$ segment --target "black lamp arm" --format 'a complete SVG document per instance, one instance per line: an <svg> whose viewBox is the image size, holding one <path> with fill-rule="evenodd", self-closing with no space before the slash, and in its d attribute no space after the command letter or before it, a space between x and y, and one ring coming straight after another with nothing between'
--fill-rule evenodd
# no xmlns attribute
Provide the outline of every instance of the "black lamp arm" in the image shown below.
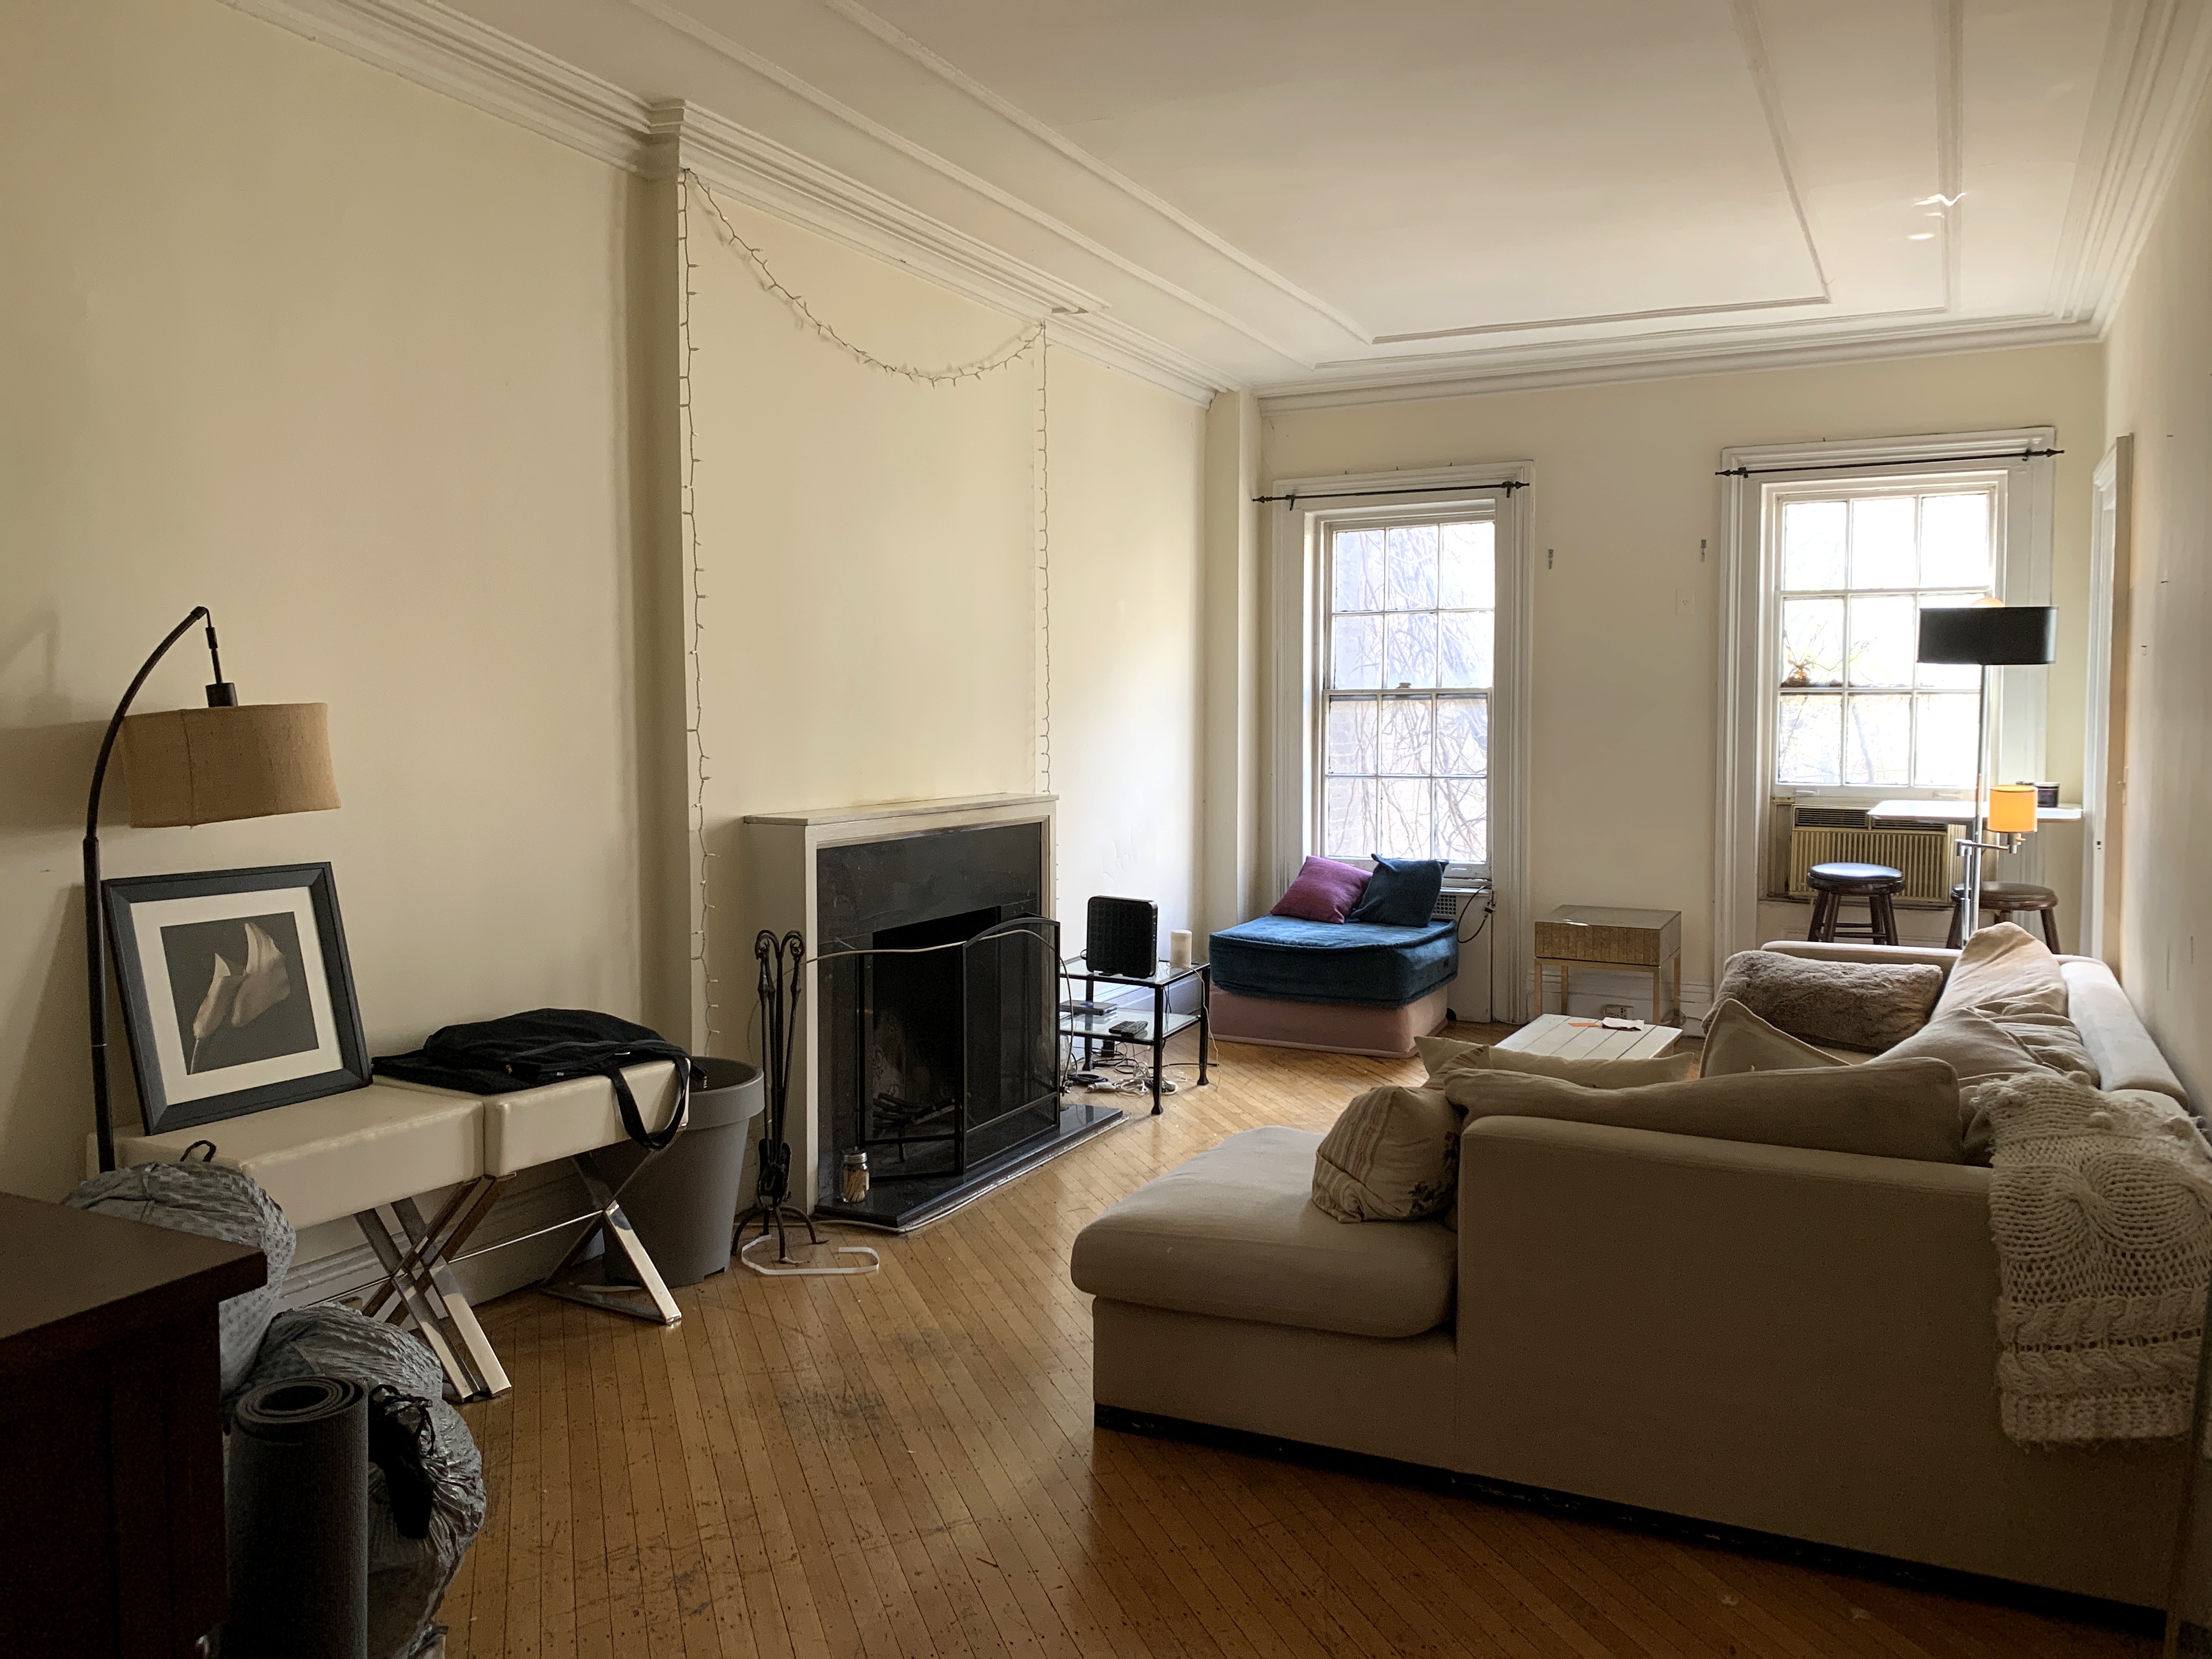
<svg viewBox="0 0 2212 1659"><path fill-rule="evenodd" d="M210 706L234 705L235 690L222 681L215 629L208 608L196 605L163 639L132 678L108 724L100 748L90 785L83 842L84 902L91 1065L100 1170L105 1172L115 1168L113 1121L107 1064L106 943L101 913L101 872L98 825L105 781L120 727L137 695L165 654L195 623L206 621L206 640L215 666L215 684L207 687Z"/></svg>

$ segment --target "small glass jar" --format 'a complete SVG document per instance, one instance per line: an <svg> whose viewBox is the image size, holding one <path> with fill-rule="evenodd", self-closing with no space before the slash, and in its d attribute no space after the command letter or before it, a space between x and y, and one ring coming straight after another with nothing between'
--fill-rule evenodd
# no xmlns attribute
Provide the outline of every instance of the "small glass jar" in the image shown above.
<svg viewBox="0 0 2212 1659"><path fill-rule="evenodd" d="M841 1201L848 1206L854 1206L865 1202L869 1190L870 1178L867 1154L865 1151L855 1149L843 1153L841 1167L840 1184Z"/></svg>

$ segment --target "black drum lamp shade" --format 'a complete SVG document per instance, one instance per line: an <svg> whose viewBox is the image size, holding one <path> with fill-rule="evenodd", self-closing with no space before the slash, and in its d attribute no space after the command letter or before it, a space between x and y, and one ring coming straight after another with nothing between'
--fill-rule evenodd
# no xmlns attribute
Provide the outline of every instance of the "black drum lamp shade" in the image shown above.
<svg viewBox="0 0 2212 1659"><path fill-rule="evenodd" d="M1962 664L1989 666L2050 665L2056 658L2056 609L2049 606L2010 606L1980 605L1960 607L1923 609L1919 617L1917 661L1923 663Z"/></svg>

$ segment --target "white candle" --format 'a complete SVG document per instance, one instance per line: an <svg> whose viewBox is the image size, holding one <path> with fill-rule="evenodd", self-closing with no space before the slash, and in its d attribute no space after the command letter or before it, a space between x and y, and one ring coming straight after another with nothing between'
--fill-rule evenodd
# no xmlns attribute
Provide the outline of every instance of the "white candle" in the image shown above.
<svg viewBox="0 0 2212 1659"><path fill-rule="evenodd" d="M1172 969L1180 969L1188 968L1192 962L1193 933L1188 930L1171 930L1170 935L1170 964Z"/></svg>

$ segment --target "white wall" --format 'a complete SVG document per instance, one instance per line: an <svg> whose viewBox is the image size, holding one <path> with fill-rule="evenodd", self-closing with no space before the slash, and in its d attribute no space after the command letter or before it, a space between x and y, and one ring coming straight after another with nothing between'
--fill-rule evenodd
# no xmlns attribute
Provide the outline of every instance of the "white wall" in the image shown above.
<svg viewBox="0 0 2212 1659"><path fill-rule="evenodd" d="M2212 1085L2212 299L2205 278L2212 265L2212 109L2199 119L2107 338L2107 430L2134 436L2134 523L2127 724L2121 975L2164 1052L2202 1103Z"/></svg>
<svg viewBox="0 0 2212 1659"><path fill-rule="evenodd" d="M222 628L227 671L248 701L326 701L343 809L331 813L183 830L133 830L112 787L105 839L110 875L328 860L334 866L372 1051L412 1045L436 1024L552 1002L639 1012L641 943L625 250L638 187L613 170L208 0L87 0L64 7L9 7L0 75L0 1187L55 1197L77 1179L89 1124L77 837L99 730L141 658L193 604L211 605ZM141 696L145 709L199 702L207 665L195 637L180 644Z"/></svg>
<svg viewBox="0 0 2212 1659"><path fill-rule="evenodd" d="M1265 478L1510 460L1532 460L1534 586L1530 908L1536 916L1567 902L1680 909L1687 981L1711 981L1710 923L1720 549L1718 456L1729 445L2052 424L2059 432L2054 592L2061 614L2061 657L2051 673L2047 770L2072 800L2079 788L2088 488L2102 434L2100 351L2077 346L1272 414L1263 420ZM2062 889L2069 937L2074 930L2074 864L2063 860L2045 875ZM1807 912L1787 913L1802 935Z"/></svg>
<svg viewBox="0 0 2212 1659"><path fill-rule="evenodd" d="M1036 456L1040 391L1047 394L1051 538L1051 786L1059 794L1059 893L1069 951L1080 947L1083 901L1096 892L1157 899L1164 928L1190 926L1196 846L1199 547L1204 410L1055 349L1042 387L1035 351L982 378L934 387L870 368L806 327L710 229L704 210L694 211L693 395L702 453L695 503L706 607L702 730L707 750L716 1043L747 1053L753 968L738 850L745 813L1033 789L1040 785ZM845 338L884 361L933 366L980 360L1020 333L1023 325L889 264L728 203L728 217L783 282Z"/></svg>
<svg viewBox="0 0 2212 1659"><path fill-rule="evenodd" d="M105 838L112 875L325 859L335 865L372 1051L411 1046L435 1025L544 1003L592 1006L680 1026L685 967L679 570L673 514L672 186L650 185L209 0L96 0L12 12L0 69L0 1186L55 1195L77 1178L89 1118L76 828L99 726L143 653L193 603L212 605L246 697L329 702L342 811L189 830L132 831L115 787ZM1032 483L1036 356L987 382L936 391L883 378L806 334L731 258L701 248L698 368L711 822L762 807L1035 787L1037 669ZM1104 890L1158 897L1166 927L1188 923L1196 854L1200 409L1057 350L1052 356L1054 756L1065 903ZM788 225L737 214L824 314L889 357L957 361L997 343L1020 325ZM196 702L204 665L181 646L139 706Z"/></svg>

